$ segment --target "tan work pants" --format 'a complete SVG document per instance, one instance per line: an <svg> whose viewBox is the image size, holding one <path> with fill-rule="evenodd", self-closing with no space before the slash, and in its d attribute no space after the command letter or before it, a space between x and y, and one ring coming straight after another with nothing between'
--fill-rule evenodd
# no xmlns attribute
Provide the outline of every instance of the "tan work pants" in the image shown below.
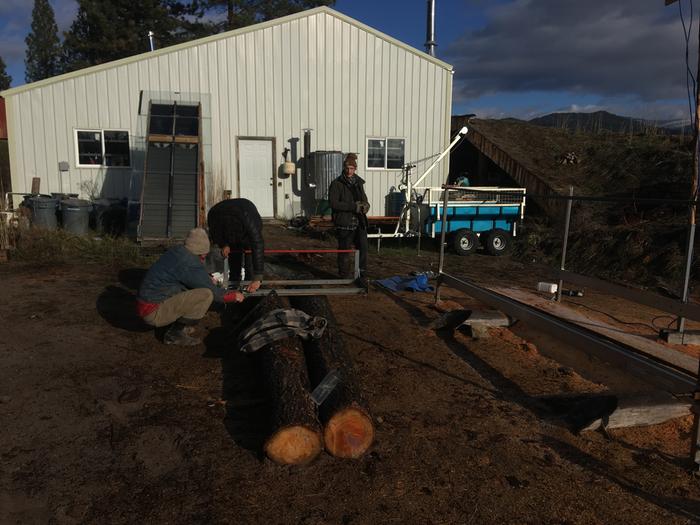
<svg viewBox="0 0 700 525"><path fill-rule="evenodd" d="M213 300L213 295L212 291L206 288L194 289L179 293L167 299L153 312L143 318L146 323L156 327L160 327L168 325L180 318L184 318L196 320L203 318L210 306Z"/></svg>

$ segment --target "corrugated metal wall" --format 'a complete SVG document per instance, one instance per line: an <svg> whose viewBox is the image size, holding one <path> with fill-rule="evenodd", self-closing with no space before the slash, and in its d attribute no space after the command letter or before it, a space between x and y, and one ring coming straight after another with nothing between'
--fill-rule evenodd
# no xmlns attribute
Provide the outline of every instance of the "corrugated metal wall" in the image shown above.
<svg viewBox="0 0 700 525"><path fill-rule="evenodd" d="M211 94L212 160L210 184L237 192L236 136L275 137L277 163L283 162L281 154L290 139L299 138L298 157L302 155L303 128L312 128L312 150L337 150L359 152L358 174L367 181L366 189L375 214L383 213L385 194L401 179L398 171L366 170L366 137L402 137L406 139L406 161L416 161L438 153L448 145L452 72L447 68L374 33L342 15L327 9L304 16L293 16L252 30L231 32L223 38L208 39L196 45L157 52L151 57L142 54L139 59L7 95L14 191L28 191L32 177L42 177L42 191L78 192L86 196L92 191L106 197L127 197L131 170L122 168L77 168L73 129L127 129L135 135L140 91L202 92ZM286 178L277 190L277 215L290 216L300 211L299 198L294 195L293 178ZM446 163L425 184L440 184L447 173ZM59 180L58 161L69 160L71 170ZM420 162L414 174L419 175L431 162Z"/></svg>

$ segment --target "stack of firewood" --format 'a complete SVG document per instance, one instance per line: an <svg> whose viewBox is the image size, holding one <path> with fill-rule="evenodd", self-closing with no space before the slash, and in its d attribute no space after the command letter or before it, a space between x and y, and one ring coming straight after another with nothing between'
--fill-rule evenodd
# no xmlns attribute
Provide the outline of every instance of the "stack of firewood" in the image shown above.
<svg viewBox="0 0 700 525"><path fill-rule="evenodd" d="M263 447L267 456L276 463L300 465L310 462L324 449L333 456L344 458L359 458L368 450L374 440L374 426L366 403L359 389L354 370L326 297L298 297L288 300L277 297L267 297L256 312L256 319L277 308L295 308L313 317L324 317L328 322L321 338L304 340L295 335L270 343L259 350L264 377L271 403L271 433ZM319 407L310 396L313 390L330 372L335 372L341 380Z"/></svg>

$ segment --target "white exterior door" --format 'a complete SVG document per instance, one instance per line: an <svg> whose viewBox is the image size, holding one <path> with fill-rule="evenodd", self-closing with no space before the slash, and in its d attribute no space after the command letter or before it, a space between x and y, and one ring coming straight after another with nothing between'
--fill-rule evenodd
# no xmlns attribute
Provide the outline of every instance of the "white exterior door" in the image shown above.
<svg viewBox="0 0 700 525"><path fill-rule="evenodd" d="M271 139L239 139L238 145L239 157L239 197L248 199L254 203L262 217L274 217L274 208L275 182L273 160L273 143Z"/></svg>

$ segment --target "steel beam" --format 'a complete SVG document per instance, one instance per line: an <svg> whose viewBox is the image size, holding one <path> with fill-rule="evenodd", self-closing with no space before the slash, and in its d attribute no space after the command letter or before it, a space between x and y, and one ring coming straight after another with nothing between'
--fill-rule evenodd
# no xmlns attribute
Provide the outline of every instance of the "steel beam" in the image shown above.
<svg viewBox="0 0 700 525"><path fill-rule="evenodd" d="M611 340L577 325L490 290L485 289L468 281L441 272L438 278L438 288L443 284L453 287L464 292L478 300L511 316L540 329L600 359L624 370L646 381L675 394L692 392L696 384L696 377L686 372L642 354L632 347Z"/></svg>
<svg viewBox="0 0 700 525"><path fill-rule="evenodd" d="M286 289L282 288L278 289L259 289L254 293L244 292L245 297L256 297L269 295L274 292L278 296L318 296L341 295L359 295L367 293L367 289L358 287L356 288L292 288Z"/></svg>

